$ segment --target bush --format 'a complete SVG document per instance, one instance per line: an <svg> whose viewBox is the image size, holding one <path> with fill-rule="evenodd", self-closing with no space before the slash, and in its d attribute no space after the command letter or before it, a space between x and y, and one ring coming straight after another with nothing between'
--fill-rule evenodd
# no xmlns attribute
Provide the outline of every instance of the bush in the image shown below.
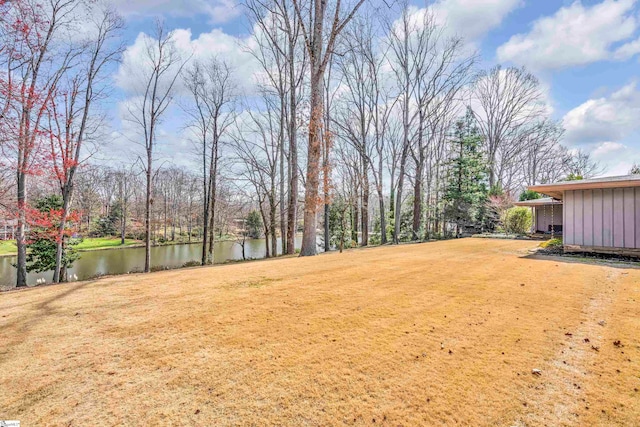
<svg viewBox="0 0 640 427"><path fill-rule="evenodd" d="M531 211L525 207L514 207L507 210L502 221L506 233L522 235L527 233L530 231L533 221Z"/></svg>
<svg viewBox="0 0 640 427"><path fill-rule="evenodd" d="M540 248L541 247L545 249L553 249L562 248L563 246L563 240L560 238L555 238L546 241L540 244Z"/></svg>
<svg viewBox="0 0 640 427"><path fill-rule="evenodd" d="M182 267L184 268L188 267L192 267L201 266L201 262L196 260L191 260L193 261L188 261L183 264Z"/></svg>

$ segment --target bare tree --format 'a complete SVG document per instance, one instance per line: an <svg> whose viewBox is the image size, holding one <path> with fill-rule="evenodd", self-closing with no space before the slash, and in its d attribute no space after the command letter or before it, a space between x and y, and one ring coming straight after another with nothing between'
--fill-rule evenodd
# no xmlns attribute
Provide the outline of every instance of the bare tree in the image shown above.
<svg viewBox="0 0 640 427"><path fill-rule="evenodd" d="M542 96L537 79L523 68L503 68L498 65L490 70L480 73L476 80L475 91L479 106L474 112L484 139L489 171L489 185L492 187L500 183L501 177L500 170L501 166L509 166L520 153L522 146L518 140L523 127L543 114Z"/></svg>
<svg viewBox="0 0 640 427"><path fill-rule="evenodd" d="M66 241L64 235L71 202L77 169L88 157L84 151L85 141L95 134L98 123L91 124L93 104L105 96L107 89L104 79L108 65L118 60L123 48L122 44L114 41L123 27L123 20L113 9L90 6L81 17L90 23L88 39L82 43L77 59L77 65L66 72L66 87L63 81L60 85L64 93L54 98L49 111L50 144L54 175L57 180L62 198L62 213L59 223L53 283L66 281L66 268L62 263Z"/></svg>
<svg viewBox="0 0 640 427"><path fill-rule="evenodd" d="M332 14L329 8L330 1L324 0L310 0L303 2L299 0L292 0L302 28L302 32L309 57L310 65L310 113L305 196L303 241L300 256L316 255L316 229L320 166L320 159L324 102L322 98L322 90L324 82L324 74L338 36L365 0L359 0L351 7L346 8L346 12L342 10L341 1L337 0L334 5ZM325 35L325 26L329 18L329 31ZM308 20L303 17L307 16Z"/></svg>
<svg viewBox="0 0 640 427"><path fill-rule="evenodd" d="M420 31L417 43L425 43L424 53L426 60L419 60L416 72L417 82L415 100L417 111L417 133L410 148L415 167L413 190L412 240L419 240L423 217L422 213L425 169L430 151L438 153L438 149L444 145L442 123L449 124L456 110L462 101L460 94L469 83L472 76L471 72L475 62L475 55L466 54L463 39L456 37L447 37L443 34L445 28L437 24L431 16L424 21Z"/></svg>
<svg viewBox="0 0 640 427"><path fill-rule="evenodd" d="M240 123L240 127L234 135L234 148L238 173L243 180L252 186L256 195L265 230L266 256L277 256L277 225L278 189L280 145L281 139L279 121L276 116L280 110L276 108L277 100L273 99L263 92L264 109L258 113L247 109L248 118Z"/></svg>
<svg viewBox="0 0 640 427"><path fill-rule="evenodd" d="M369 216L369 194L370 190L369 177L374 138L373 132L375 113L378 107L376 96L379 96L379 89L376 85L377 81L378 69L371 67L376 65L373 41L373 33L370 22L363 17L352 21L352 25L345 30L345 36L341 47L344 51L339 62L339 69L343 84L349 88L340 99L341 109L333 120L339 130L339 134L354 147L360 157L359 162L361 167L357 175L360 181L361 195L361 210L360 214L361 240L362 246L368 246Z"/></svg>
<svg viewBox="0 0 640 427"><path fill-rule="evenodd" d="M249 0L247 4L252 22L260 30L253 36L259 48L252 50L253 55L259 60L267 78L261 83L264 88L270 86L279 98L280 124L287 132L281 132L280 175L280 223L283 252L293 254L295 250L295 235L297 231L297 217L299 177L297 136L299 124L299 106L302 101L304 78L307 66L306 48L301 41L301 27L299 19L290 0ZM287 177L285 181L285 162Z"/></svg>
<svg viewBox="0 0 640 427"><path fill-rule="evenodd" d="M523 180L526 185L532 185L542 183L550 183L559 180L565 172L563 163L564 159L559 143L565 131L559 123L548 120L544 120L532 125L525 134L524 148L521 165L524 175Z"/></svg>
<svg viewBox="0 0 640 427"><path fill-rule="evenodd" d="M565 157L565 169L568 179L587 179L601 174L604 170L601 164L593 159L590 153L586 152L581 149L575 150L567 150Z"/></svg>
<svg viewBox="0 0 640 427"><path fill-rule="evenodd" d="M411 15L411 9L406 1L399 20L387 23L391 67L396 78L399 92L398 101L401 117L401 137L399 148L394 150L398 155L398 176L395 191L394 221L393 243L398 244L400 240L400 219L403 202L403 192L407 169L407 161L410 153L412 140L417 135L423 135L423 129L414 127L416 119L420 119L418 124L423 125L423 108L415 108L412 102L415 97L419 98L422 94L419 89L426 69L429 56L429 42L435 29L433 14L427 10L422 16L417 18Z"/></svg>
<svg viewBox="0 0 640 427"><path fill-rule="evenodd" d="M57 93L59 83L69 66L74 63L79 52L76 46L58 42L74 18L74 11L78 3L72 0L22 0L0 4L0 64L2 71L0 77L0 91L3 95L0 108L0 144L6 156L11 159L11 165L16 175L16 205L14 213L17 218L16 242L17 246L17 287L26 286L26 251L25 228L27 221L27 182L29 176L40 173L48 166L43 162L42 143L42 126L44 129L47 115Z"/></svg>
<svg viewBox="0 0 640 427"><path fill-rule="evenodd" d="M163 23L157 22L154 36L146 39L146 47L141 68L141 84L136 93L137 101L128 106L129 119L141 128L143 136L143 145L146 155L141 159L146 177L145 224L145 263L144 272L149 272L151 268L150 252L151 248L151 216L154 169L154 150L158 127L164 114L172 103L173 99L175 86L187 61L182 58L175 45L173 34L166 30Z"/></svg>
<svg viewBox="0 0 640 427"><path fill-rule="evenodd" d="M236 84L232 76L233 70L227 63L213 57L206 61L196 61L185 71L185 84L191 93L192 101L185 109L192 119L192 128L197 137L196 145L202 168L203 212L203 245L201 261L202 265L213 263L215 207L222 139L234 119L234 104L238 94Z"/></svg>

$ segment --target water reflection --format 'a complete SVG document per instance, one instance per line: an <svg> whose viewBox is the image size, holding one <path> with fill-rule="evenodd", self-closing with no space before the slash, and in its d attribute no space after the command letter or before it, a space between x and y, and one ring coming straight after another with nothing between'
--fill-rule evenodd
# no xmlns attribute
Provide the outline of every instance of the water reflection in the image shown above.
<svg viewBox="0 0 640 427"><path fill-rule="evenodd" d="M119 249L101 250L80 253L81 257L69 271L69 275L77 274L78 280L84 280L101 275L122 274L132 272L142 271L144 267L145 252L143 248L123 248ZM182 266L188 262L199 261L201 257L201 243L153 247L151 251L152 267L163 267L174 268ZM240 245L232 241L215 242L214 253L214 263L220 263L230 260L242 260L242 249ZM16 269L12 266L16 261L15 257L1 257L0 262L0 288L6 289L14 286L16 278ZM264 258L266 252L264 239L252 239L245 242L245 254L247 258ZM28 273L28 285L35 285L38 278L45 278L49 283L52 279L53 272L44 273ZM302 239L300 235L296 239L296 248L300 247ZM278 254L282 250L279 238L278 240Z"/></svg>

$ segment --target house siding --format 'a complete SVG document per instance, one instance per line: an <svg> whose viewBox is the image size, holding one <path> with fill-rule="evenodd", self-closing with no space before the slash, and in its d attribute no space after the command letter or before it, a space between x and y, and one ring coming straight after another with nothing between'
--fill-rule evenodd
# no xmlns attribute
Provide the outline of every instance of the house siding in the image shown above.
<svg viewBox="0 0 640 427"><path fill-rule="evenodd" d="M624 188L564 191L564 244L591 247L639 249L640 243L640 187Z"/></svg>
<svg viewBox="0 0 640 427"><path fill-rule="evenodd" d="M548 206L536 206L535 219L536 224L535 225L536 231L543 232L549 232L549 227L552 223L557 226L558 225L564 225L563 214L563 207L560 203L553 206L553 218L551 214L552 209L550 205Z"/></svg>

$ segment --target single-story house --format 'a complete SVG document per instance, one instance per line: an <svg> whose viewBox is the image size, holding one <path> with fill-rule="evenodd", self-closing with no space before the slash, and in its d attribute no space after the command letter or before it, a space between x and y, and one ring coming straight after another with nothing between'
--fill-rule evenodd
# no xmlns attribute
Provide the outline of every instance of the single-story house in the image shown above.
<svg viewBox="0 0 640 427"><path fill-rule="evenodd" d="M562 234L563 228L563 202L550 197L545 197L537 199L529 200L515 203L516 206L532 207L533 217L532 233L547 233Z"/></svg>
<svg viewBox="0 0 640 427"><path fill-rule="evenodd" d="M550 232L552 226L554 231L562 234L564 250L570 252L593 252L640 256L640 175L628 175L624 176L587 179L529 186L529 189L543 194L549 197L517 203L522 206L530 206L534 209L535 221L535 231ZM557 214L558 209L561 213Z"/></svg>

